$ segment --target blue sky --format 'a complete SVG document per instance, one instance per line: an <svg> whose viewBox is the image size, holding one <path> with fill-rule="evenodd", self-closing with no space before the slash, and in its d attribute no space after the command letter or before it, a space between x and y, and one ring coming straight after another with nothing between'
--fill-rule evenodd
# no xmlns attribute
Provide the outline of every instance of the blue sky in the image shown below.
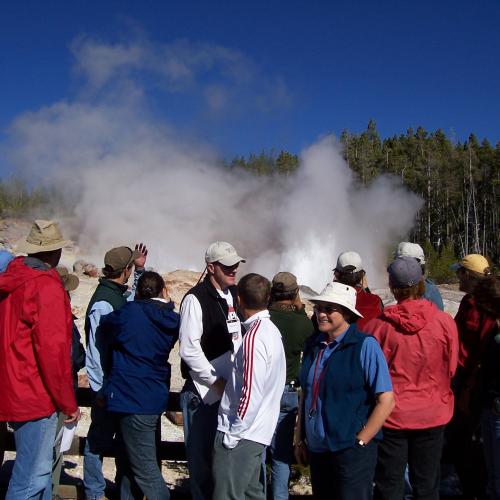
<svg viewBox="0 0 500 500"><path fill-rule="evenodd" d="M360 133L372 117L382 137L403 133L410 127L422 126L428 130L442 129L457 140L465 140L471 132L494 143L500 140L500 1L494 0L473 2L441 1L275 2L195 1L11 1L2 1L0 13L0 141L9 141L11 124L25 112L37 113L58 103L81 103L101 107L121 98L121 105L138 105L138 113L146 113L185 136L212 145L225 157L273 148L297 152L328 132L339 134L344 128Z"/></svg>

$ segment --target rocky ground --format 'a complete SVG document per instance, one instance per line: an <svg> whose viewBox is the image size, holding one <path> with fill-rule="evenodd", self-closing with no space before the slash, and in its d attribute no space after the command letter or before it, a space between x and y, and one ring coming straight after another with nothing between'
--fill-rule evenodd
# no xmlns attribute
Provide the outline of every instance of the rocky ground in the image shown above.
<svg viewBox="0 0 500 500"><path fill-rule="evenodd" d="M72 303L74 314L78 317L77 324L83 336L83 326L86 308L90 298L97 285L98 279L80 274L80 284L77 290L72 293ZM171 296L178 308L181 300L187 290L198 281L200 274L189 271L178 270L164 275ZM28 222L11 219L0 220L0 247L11 249L14 242L28 233L30 226ZM184 463L163 462L162 471L167 483L170 487L183 490L187 488L187 471ZM444 300L446 311L453 316L456 312L463 293L458 291L456 285L443 285L439 287ZM177 344L170 356L172 370L171 391L179 391L182 387L183 382L180 372L180 361ZM183 441L183 436L182 426L176 425L163 416L162 421L162 439L170 441ZM82 457L67 457L65 461L67 480L76 482L82 479ZM295 494L310 494L310 484L306 477L296 471L293 475L292 488ZM76 258L80 258L78 247L71 247L63 252L62 263L71 269ZM77 434L85 437L90 421L89 408L82 408L82 417L77 429ZM104 466L104 472L107 479L112 482L114 478L114 459L105 459ZM394 301L388 288L371 290L380 296L386 305ZM7 453L2 471L2 476L6 477L13 462L14 453ZM308 312L312 314L312 305L307 300L313 292L306 287L302 287L302 295ZM83 369L80 378L80 385L86 385L86 377Z"/></svg>

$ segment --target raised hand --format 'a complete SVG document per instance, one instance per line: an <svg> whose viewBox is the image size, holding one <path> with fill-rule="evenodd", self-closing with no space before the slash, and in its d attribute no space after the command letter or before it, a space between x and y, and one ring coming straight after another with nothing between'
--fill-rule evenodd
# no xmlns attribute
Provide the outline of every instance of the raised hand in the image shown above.
<svg viewBox="0 0 500 500"><path fill-rule="evenodd" d="M147 259L148 251L146 245L142 243L140 243L135 245L135 250L139 252L141 255L134 260L134 264L136 268L144 268Z"/></svg>

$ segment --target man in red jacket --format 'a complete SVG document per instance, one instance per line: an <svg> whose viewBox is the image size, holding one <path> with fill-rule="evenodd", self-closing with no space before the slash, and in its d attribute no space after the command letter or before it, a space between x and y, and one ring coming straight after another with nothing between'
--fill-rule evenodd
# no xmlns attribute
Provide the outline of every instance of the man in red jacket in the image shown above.
<svg viewBox="0 0 500 500"><path fill-rule="evenodd" d="M14 431L16 446L16 460L6 496L7 500L36 498L46 500L51 498L51 479L52 451L56 433L57 411L67 415L66 423L77 421L81 415L75 400L71 371L71 341L72 315L68 297L56 270L63 247L70 243L63 239L57 224L51 221L37 220L33 225L28 237L17 244L17 251L27 253L28 257L18 257L10 262L5 272L0 275L0 395L0 421L9 421Z"/></svg>

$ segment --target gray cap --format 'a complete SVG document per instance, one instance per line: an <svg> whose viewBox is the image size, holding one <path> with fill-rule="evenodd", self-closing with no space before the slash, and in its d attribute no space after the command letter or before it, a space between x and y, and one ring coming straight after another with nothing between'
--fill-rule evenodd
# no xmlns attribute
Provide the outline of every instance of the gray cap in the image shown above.
<svg viewBox="0 0 500 500"><path fill-rule="evenodd" d="M412 257L418 260L421 264L425 264L425 257L424 252L422 248L419 244L415 243L407 242L400 242L394 256L396 258L404 256L408 257Z"/></svg>
<svg viewBox="0 0 500 500"><path fill-rule="evenodd" d="M357 252L351 251L347 251L339 254L335 270L341 273L350 273L358 272L363 270L363 266L361 256Z"/></svg>
<svg viewBox="0 0 500 500"><path fill-rule="evenodd" d="M246 262L244 258L240 257L237 253L234 247L229 243L221 241L216 241L209 246L206 251L205 258L206 263L210 263L217 262L225 266L232 266L238 263L242 262Z"/></svg>
<svg viewBox="0 0 500 500"><path fill-rule="evenodd" d="M397 258L388 266L387 270L389 274L389 282L391 287L396 288L407 288L415 285L422 280L423 276L422 270L420 264L416 258L403 256Z"/></svg>

